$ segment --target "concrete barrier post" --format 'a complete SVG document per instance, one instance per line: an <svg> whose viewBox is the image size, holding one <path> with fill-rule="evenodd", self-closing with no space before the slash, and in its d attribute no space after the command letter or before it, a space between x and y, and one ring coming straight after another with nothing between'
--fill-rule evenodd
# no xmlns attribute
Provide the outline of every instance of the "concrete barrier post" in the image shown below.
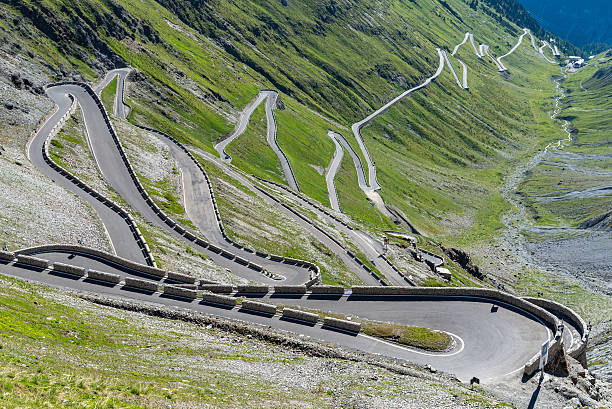
<svg viewBox="0 0 612 409"><path fill-rule="evenodd" d="M128 277L126 277L125 282L126 286L145 290L157 292L159 288L158 287L158 283L156 282L139 279Z"/></svg>
<svg viewBox="0 0 612 409"><path fill-rule="evenodd" d="M323 325L329 327L336 328L355 333L359 333L361 329L361 323L329 317L325 317Z"/></svg>
<svg viewBox="0 0 612 409"><path fill-rule="evenodd" d="M17 254L17 262L23 264L45 269L49 267L49 261L47 260L34 257L21 254Z"/></svg>
<svg viewBox="0 0 612 409"><path fill-rule="evenodd" d="M278 294L305 294L307 290L306 286L304 285L281 285L277 286L274 286L274 292Z"/></svg>
<svg viewBox="0 0 612 409"><path fill-rule="evenodd" d="M15 254L12 252L10 252L0 251L0 258L1 260L12 261L15 259Z"/></svg>
<svg viewBox="0 0 612 409"><path fill-rule="evenodd" d="M233 292L233 288L231 285L215 284L205 284L201 285L202 290L208 291L214 293L226 293L228 294Z"/></svg>
<svg viewBox="0 0 612 409"><path fill-rule="evenodd" d="M90 269L88 272L87 276L88 278L96 280L115 284L119 284L121 280L121 276L120 275L102 272Z"/></svg>
<svg viewBox="0 0 612 409"><path fill-rule="evenodd" d="M344 294L345 290L344 287L340 286L324 285L314 285L310 287L310 290L312 294Z"/></svg>
<svg viewBox="0 0 612 409"><path fill-rule="evenodd" d="M262 312L273 315L277 313L276 312L277 307L275 305L258 302L254 301L244 300L242 303L242 308L250 310Z"/></svg>
<svg viewBox="0 0 612 409"><path fill-rule="evenodd" d="M165 285L167 286L164 286L164 294L169 295L187 298L191 299L195 299L197 296L197 291L169 285Z"/></svg>
<svg viewBox="0 0 612 409"><path fill-rule="evenodd" d="M237 288L237 292L240 293L266 294L269 292L269 286L263 285L238 285Z"/></svg>
<svg viewBox="0 0 612 409"><path fill-rule="evenodd" d="M282 317L290 319L303 321L311 323L317 323L319 318L318 314L312 313L307 312L295 309L287 308L283 309Z"/></svg>
<svg viewBox="0 0 612 409"><path fill-rule="evenodd" d="M53 265L53 269L58 272L74 275L84 277L86 274L85 268L65 264L56 262Z"/></svg>
<svg viewBox="0 0 612 409"><path fill-rule="evenodd" d="M211 293L204 292L202 297L205 302L220 304L234 307L237 303L237 299L233 297L220 295Z"/></svg>
<svg viewBox="0 0 612 409"><path fill-rule="evenodd" d="M179 273L172 272L168 272L167 277L168 280L171 280L184 283L191 284L195 284L196 282L196 278L191 276Z"/></svg>

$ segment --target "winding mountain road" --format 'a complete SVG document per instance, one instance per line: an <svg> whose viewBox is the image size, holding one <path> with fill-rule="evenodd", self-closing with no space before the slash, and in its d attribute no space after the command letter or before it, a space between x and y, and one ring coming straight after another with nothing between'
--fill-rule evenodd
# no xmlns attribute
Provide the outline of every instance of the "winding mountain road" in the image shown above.
<svg viewBox="0 0 612 409"><path fill-rule="evenodd" d="M67 94L74 96L81 107L87 131L89 144L96 162L104 179L137 212L150 223L163 230L172 237L203 253L218 265L228 269L240 276L255 282L278 283L278 280L262 274L243 264L218 252L206 245L201 245L188 240L164 221L145 200L132 179L106 124L99 103L83 86L70 84L47 89L48 95L65 107L70 100ZM202 188L202 178L197 175L203 175L191 167L188 172L182 172L189 179L187 198L189 211L202 217L193 220L211 237L215 244L234 254L238 253L243 258L262 266L273 275L283 278L286 284L300 284L309 280L308 268L281 262L276 262L236 247L219 237L221 231L212 227L211 214L212 205L206 210L201 210L199 206L190 206L196 200L202 200L206 203L208 191ZM138 262L142 261L142 251L134 242L134 235L125 228L120 229L121 223L115 223L116 215L113 219L103 220L118 255ZM38 152L46 134L44 125L29 147L34 165L54 178L60 175L53 169L47 170L38 156L32 153ZM193 163L188 161L175 149L180 164L186 167ZM104 207L91 201L100 215L108 213ZM125 74L120 77L122 83L129 70L125 69ZM53 126L53 116L49 122L49 127ZM115 75L122 71L116 70Z"/></svg>
<svg viewBox="0 0 612 409"><path fill-rule="evenodd" d="M115 285L82 278L24 267L16 262L0 262L0 271L5 274L59 288L91 293L103 296L164 305L235 320L239 320L300 334L322 341L420 364L428 364L440 370L454 374L465 383L473 376L479 377L483 383L520 375L526 362L537 352L544 341L551 339L553 329L549 328L528 312L491 299L474 297L420 296L368 296L346 295L339 297L322 297L311 294L297 296L272 293L263 296L262 301L285 305L291 305L401 324L421 326L448 332L454 339L453 349L443 353L435 353L410 348L363 335L329 330L319 324L309 325L302 322L283 319L276 315L255 314L239 307L227 308L199 301L167 296L158 292L137 291L122 284ZM110 263L70 252L47 252L37 255L52 261L92 268L120 275L124 281L126 277L145 278L158 281L160 279L130 270L118 268ZM566 331L568 346L572 341L572 331Z"/></svg>
<svg viewBox="0 0 612 409"><path fill-rule="evenodd" d="M273 111L276 105L278 94L276 91L264 90L259 93L245 108L241 113L237 124L228 137L215 145L214 146L221 158L231 161L231 156L224 150L232 141L240 136L246 131L250 117L258 106L265 101L265 108L267 123L267 142L277 156L285 177L289 186L294 190L299 191L299 187L292 168L286 155L277 142L277 130L275 117Z"/></svg>
<svg viewBox="0 0 612 409"><path fill-rule="evenodd" d="M476 375L485 383L522 373L524 365L539 349L543 341L550 340L556 328L543 322L528 311L492 299L473 296L362 296L352 294L334 297L311 294L304 295L269 293L260 297L267 302L292 305L402 324L421 326L448 332L455 342L448 352L434 353L410 348L364 335L330 330L324 327L250 312L240 308L222 308L213 304L164 295L158 292L137 291L124 285L127 276L160 281L159 277L148 275L137 268L130 269L92 253L56 250L32 251L26 254L41 256L55 263L59 262L118 274L123 282L119 284L103 284L99 281L26 266L15 261L0 261L0 273L59 288L142 302L149 302L262 325L301 334L322 341L422 364L429 364L440 370L452 373L464 381ZM130 206L150 223L209 256L215 262L248 279L266 283L278 283L204 246L194 244L169 226L143 198L118 141L101 103L85 86L77 84L63 84L47 88L47 94L58 106L57 110L33 137L28 146L28 155L36 167L59 184L86 200L100 215L118 255L141 264L146 262L142 248L138 246L134 232L116 212L110 211L104 201L88 193L44 160L45 143L76 101L80 105L87 131L87 138L96 162L104 179ZM216 244L228 242L220 230L214 211L215 200L210 189L206 187L207 177L190 156L187 150L170 137L149 129L168 145L181 170L187 212L205 236ZM369 186L360 159L342 135L329 132L336 145L336 153L328 174L335 174L342 159L342 147L346 148L353 159L362 189L373 195L380 187L376 179L376 170L360 135L361 129L412 92L426 86L441 74L445 60L452 67L445 52L438 50L440 61L437 71L421 84L406 91L351 128L368 164ZM291 193L309 209L314 209L319 217L365 242L370 239L357 232L300 195L290 181ZM118 69L104 77L100 90L117 75L118 83L114 110L119 118L126 118L128 110L123 101L125 82L129 69ZM284 284L305 282L304 268L269 262L266 266L272 273L276 270L285 277ZM266 105L268 124L268 142L278 148L277 155L284 155L276 143L276 127L272 111L278 94L268 94ZM276 201L273 197L221 162L215 162L220 168L271 201ZM572 346L579 329L572 328L564 333L565 344ZM518 47L526 31L514 48L507 54L497 59L498 63ZM250 115L241 116L237 132ZM374 242L368 256L379 253ZM317 231L322 240L329 239L321 229ZM465 35L463 43L469 38L477 52L472 36ZM292 213L288 206L279 204L279 208ZM263 101L258 94L254 108ZM386 263L379 261L377 267L383 270ZM486 45L480 46L492 60ZM330 239L330 248L338 244ZM232 247L232 251L250 252ZM458 86L463 86L455 73ZM467 70L464 65L464 85ZM313 222L302 220L308 226Z"/></svg>
<svg viewBox="0 0 612 409"><path fill-rule="evenodd" d="M60 87L52 87L46 89L47 96L57 105L57 111L48 119L34 136L27 148L28 157L35 167L42 173L50 178L57 184L70 191L84 200L96 211L104 227L114 251L118 256L130 259L140 263L146 263L146 258L142 246L139 245L134 232L127 221L102 200L88 193L76 184L74 178L60 173L46 162L44 156L45 143L54 128L59 121L71 108L73 101L65 90ZM100 119L87 115L86 127L88 135L94 127L98 127L102 125L96 121Z"/></svg>
<svg viewBox="0 0 612 409"><path fill-rule="evenodd" d="M325 175L330 204L330 206L334 211L340 212L340 209L337 192L334 181L335 176L341 164L344 154L344 150L340 142L336 139L334 131L328 131L328 136L331 138L335 145L335 151L333 155L332 159Z"/></svg>

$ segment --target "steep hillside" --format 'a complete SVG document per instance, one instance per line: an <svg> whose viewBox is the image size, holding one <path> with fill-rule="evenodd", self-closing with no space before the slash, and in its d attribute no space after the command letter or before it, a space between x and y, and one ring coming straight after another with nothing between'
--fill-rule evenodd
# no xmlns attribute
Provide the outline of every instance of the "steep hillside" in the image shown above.
<svg viewBox="0 0 612 409"><path fill-rule="evenodd" d="M601 194L573 211L539 201L534 197L552 186L547 162L534 162L567 134L551 116L571 120L579 135L566 153L604 156L589 170L598 177L609 167L607 132L609 93L608 59L565 80L572 92L564 101L558 96L559 66L544 40L551 36L521 10L511 13L514 1L412 0L246 0L240 1L120 0L0 0L0 175L1 197L0 240L13 249L44 243L82 244L112 252L112 242L90 206L35 170L25 153L29 135L51 106L43 85L64 79L98 83L111 68L131 66L125 97L131 109L128 117L109 115L136 175L153 202L182 226L211 241L222 234L225 244L260 258L253 250L315 262L325 284L415 283L430 286L494 287L532 296L539 293L566 302L597 325L597 336L609 332L610 299L570 274L558 279L556 267L545 272L524 260L521 225L526 219L537 228L576 227L607 232L609 195ZM178 406L193 402L240 407L248 405L268 406L283 398L292 406L430 406L505 406L477 387L472 391L418 370L416 379L400 377L366 363L341 364L307 356L313 352L299 342L279 338L278 342L301 349L300 353L271 344L270 339L253 340L249 329L236 330L224 321L204 329L115 312L52 291L40 302L41 288L8 278L0 294L7 319L0 331L10 341L0 351L7 380L1 385L14 392L13 407L38 405L43 401L84 406L100 399L107 407ZM129 210L160 267L215 282L243 284L252 282L183 240L183 232L171 231L134 210L105 177L93 153L79 108L51 143L50 158ZM211 200L196 203L209 212L215 228L199 227L189 209L184 176L169 144L136 124L160 129L185 144L209 185ZM279 99L271 106L262 103L221 158L213 146L233 134L246 107L265 90ZM346 148L334 179L340 211L332 211L327 176L338 145L332 135L343 135ZM398 102L361 129L362 142L354 125L411 88L431 82ZM523 392L491 387L491 391L523 407L531 397ZM119 79L101 88L101 101L111 114ZM405 398L397 380L423 388L423 395L440 397L436 402L420 400L420 392ZM303 195L289 190L284 155ZM430 266L443 259L452 277L444 280ZM270 146L268 133L273 122L282 156ZM565 54L576 50L570 43L556 40ZM601 180L576 182L587 191ZM42 358L26 359L34 351L48 350ZM263 271L267 283L283 282ZM248 270L250 261L230 260ZM382 260L388 260L388 273L381 272ZM78 307L61 312L62 303ZM154 315L181 314L146 310ZM531 27L535 38L522 28Z"/></svg>

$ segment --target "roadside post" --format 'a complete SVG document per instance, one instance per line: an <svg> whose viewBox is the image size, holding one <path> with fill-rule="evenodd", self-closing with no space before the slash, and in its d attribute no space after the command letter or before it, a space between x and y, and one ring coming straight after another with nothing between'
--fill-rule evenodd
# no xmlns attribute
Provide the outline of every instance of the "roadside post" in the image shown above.
<svg viewBox="0 0 612 409"><path fill-rule="evenodd" d="M544 375L544 368L548 360L549 340L548 340L542 344L539 368L541 372L541 374L540 378L543 379Z"/></svg>

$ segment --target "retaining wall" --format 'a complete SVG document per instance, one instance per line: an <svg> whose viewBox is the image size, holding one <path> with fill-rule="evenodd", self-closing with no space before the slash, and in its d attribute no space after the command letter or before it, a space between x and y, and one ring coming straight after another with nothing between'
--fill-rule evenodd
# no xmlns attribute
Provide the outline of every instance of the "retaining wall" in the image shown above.
<svg viewBox="0 0 612 409"><path fill-rule="evenodd" d="M581 316L571 309L557 302L545 299L533 297L523 297L524 300L550 311L560 313L569 318L580 333L580 340L567 349L567 353L574 358L582 362L582 359L587 347L589 331L586 323ZM586 361L586 356L584 356L584 360Z"/></svg>

